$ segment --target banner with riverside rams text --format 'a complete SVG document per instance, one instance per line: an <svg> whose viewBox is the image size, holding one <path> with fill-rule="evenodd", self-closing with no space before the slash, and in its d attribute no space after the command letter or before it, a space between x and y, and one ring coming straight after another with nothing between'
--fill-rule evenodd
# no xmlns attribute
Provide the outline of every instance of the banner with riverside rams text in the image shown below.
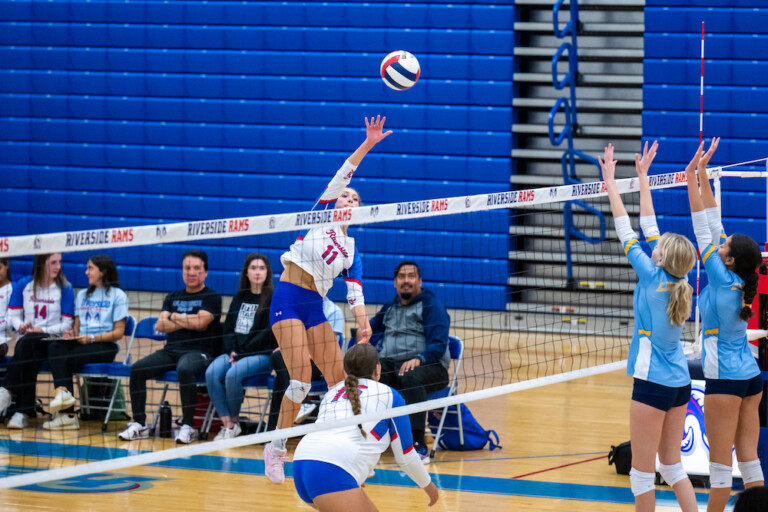
<svg viewBox="0 0 768 512"><path fill-rule="evenodd" d="M595 182L522 190L367 206L358 208L304 212L165 224L31 235L0 238L0 257L90 250L255 235L299 230L342 223L360 224L507 208L517 208L533 205L602 196L606 195L604 182ZM685 172L650 176L651 189L674 187L686 182ZM616 180L620 193L638 192L637 178Z"/></svg>

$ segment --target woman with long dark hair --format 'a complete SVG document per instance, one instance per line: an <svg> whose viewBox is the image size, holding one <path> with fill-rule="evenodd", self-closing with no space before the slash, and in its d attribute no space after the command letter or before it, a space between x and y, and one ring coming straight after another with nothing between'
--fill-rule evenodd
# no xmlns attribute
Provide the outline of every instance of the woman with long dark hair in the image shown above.
<svg viewBox="0 0 768 512"><path fill-rule="evenodd" d="M223 425L215 440L237 437L242 431L238 421L240 409L244 398L243 381L255 375L271 372L270 354L278 346L269 324L269 308L274 289L272 270L269 259L263 254L253 251L246 258L241 271L239 288L230 305L223 328L223 353L210 364L206 371L206 383L212 400Z"/></svg>
<svg viewBox="0 0 768 512"><path fill-rule="evenodd" d="M759 368L749 346L746 333L748 320L754 315L751 305L757 293L759 277L756 270L763 264L759 245L747 235L736 234L726 237L721 220L720 210L712 191L706 169L707 164L718 147L719 138L714 138L707 153L703 153L703 142L699 147L692 161L686 169L688 192L694 230L709 283L700 293L699 300L702 322L702 364L706 382L704 405L705 426L710 448L710 490L707 511L723 511L731 493L733 453L734 446L742 480L746 488L764 486L763 474L757 452L760 429L759 412L763 383Z"/></svg>
<svg viewBox="0 0 768 512"><path fill-rule="evenodd" d="M89 284L88 288L79 291L76 298L74 326L71 330L64 330L63 339L50 342L48 358L57 393L49 405L53 418L42 425L49 430L73 430L79 428L79 422L74 412L75 399L73 395L73 375L86 364L108 363L113 361L119 350L118 342L124 335L126 320L128 316L129 299L120 286L117 267L109 255L94 255L89 258L85 271Z"/></svg>
<svg viewBox="0 0 768 512"><path fill-rule="evenodd" d="M14 288L10 299L8 317L13 328L20 336L15 347L14 355L7 369L3 385L0 389L0 412L11 404L11 397L15 395L14 413L6 427L13 429L22 429L28 426L28 419L35 416L35 400L37 377L43 362L48 355L49 335L59 336L72 327L74 310L74 293L61 268L62 257L60 253L36 255L33 262L32 275L21 279Z"/></svg>

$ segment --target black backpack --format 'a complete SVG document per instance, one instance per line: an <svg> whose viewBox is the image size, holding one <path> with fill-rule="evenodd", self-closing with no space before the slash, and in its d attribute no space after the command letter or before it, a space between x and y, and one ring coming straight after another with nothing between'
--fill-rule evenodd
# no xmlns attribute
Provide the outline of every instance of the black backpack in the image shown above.
<svg viewBox="0 0 768 512"><path fill-rule="evenodd" d="M608 461L609 465L614 464L617 474L629 475L631 468L631 446L629 440L617 446L611 446L611 449L608 455Z"/></svg>

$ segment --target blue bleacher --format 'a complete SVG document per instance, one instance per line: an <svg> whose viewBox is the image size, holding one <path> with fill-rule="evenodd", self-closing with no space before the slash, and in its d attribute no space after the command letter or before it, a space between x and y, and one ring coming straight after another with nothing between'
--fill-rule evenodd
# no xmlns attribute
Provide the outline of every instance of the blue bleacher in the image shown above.
<svg viewBox="0 0 768 512"><path fill-rule="evenodd" d="M0 183L4 212L3 235L66 231L308 210L335 170L363 139L362 118L381 112L396 134L368 157L353 181L367 205L479 194L509 190L511 138L514 6L507 2L397 3L380 0L364 3L150 1L138 3L103 0L34 0L6 2L0 27ZM354 227L366 270L366 301L383 303L392 297L392 268L398 258L413 257L429 268L437 294L450 307L505 309L509 218L507 210ZM125 288L166 292L181 286L178 260L185 244L169 244L113 250ZM245 239L231 238L194 243L210 252L212 263L208 284L225 292L233 288L244 255L255 245L266 252L280 272L279 256L297 235L296 231ZM377 73L382 57L395 48L406 48L418 55L424 72L416 88L401 93L384 87ZM84 252L66 256L65 268L81 286ZM344 285L335 287L332 296L342 298Z"/></svg>

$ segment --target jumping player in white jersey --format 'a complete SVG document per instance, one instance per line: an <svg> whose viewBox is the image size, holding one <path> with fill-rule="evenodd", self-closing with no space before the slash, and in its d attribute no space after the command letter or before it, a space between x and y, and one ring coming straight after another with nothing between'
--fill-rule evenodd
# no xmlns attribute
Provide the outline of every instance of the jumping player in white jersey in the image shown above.
<svg viewBox="0 0 768 512"><path fill-rule="evenodd" d="M284 269L273 296L270 311L270 321L291 379L282 401L277 428L287 428L292 425L311 386L311 359L319 368L326 379L329 388L344 379L341 352L335 335L323 312L322 302L335 277L342 275L347 283L347 298L358 327L357 335L358 343L366 343L371 336L371 328L365 307L362 286L362 263L353 238L347 234L347 223L351 208L360 206L360 195L348 186L353 174L365 155L379 142L393 132L383 130L386 117L377 116L375 120L366 118L366 139L338 170L312 209L320 219L324 216L320 210L329 210L335 201L330 218L340 222L331 226L311 229L297 240L281 258ZM284 483L285 439L266 444L264 451L266 474L273 483Z"/></svg>
<svg viewBox="0 0 768 512"><path fill-rule="evenodd" d="M685 423L686 408L691 395L691 379L680 341L684 323L690 315L692 300L692 288L685 278L697 260L693 244L682 235L667 233L659 237L647 174L657 148L656 142L649 149L646 141L642 158L635 154L635 164L640 184L640 225L653 252L650 257L642 250L621 199L615 180L615 164L612 144L605 149L604 160L600 161L617 233L629 260L638 277L633 299L634 328L627 365L627 374L634 378L630 415L630 437L632 445L632 466L630 480L636 511L655 511L655 465L657 452L660 462L659 473L673 489L683 512L692 512L698 509L692 485L682 465L680 443Z"/></svg>
<svg viewBox="0 0 768 512"><path fill-rule="evenodd" d="M321 511L346 512L365 512L378 510L361 486L385 450L391 445L393 453L402 470L429 496L429 507L438 501L438 491L413 447L408 415L395 418L320 431L306 435L297 446L294 456L294 483L301 499ZM346 354L343 363L347 376L345 380L332 387L322 400L316 424L336 421L364 413L372 413L405 405L404 399L396 390L378 382L381 372L377 349L369 344L354 345Z"/></svg>
<svg viewBox="0 0 768 512"><path fill-rule="evenodd" d="M712 192L706 168L719 143L719 138L714 138L708 151L703 155L703 142L686 169L687 185L694 230L709 283L700 293L703 339L702 362L706 381L704 405L705 426L710 448L710 489L707 512L723 512L730 495L732 484L732 451L734 447L745 488L764 486L764 477L757 451L760 432L759 405L762 397L763 383L759 368L749 346L746 333L748 319L755 315L750 306L757 292L759 278L756 271L762 264L762 255L757 243L745 234L725 235L721 221L720 209Z"/></svg>

